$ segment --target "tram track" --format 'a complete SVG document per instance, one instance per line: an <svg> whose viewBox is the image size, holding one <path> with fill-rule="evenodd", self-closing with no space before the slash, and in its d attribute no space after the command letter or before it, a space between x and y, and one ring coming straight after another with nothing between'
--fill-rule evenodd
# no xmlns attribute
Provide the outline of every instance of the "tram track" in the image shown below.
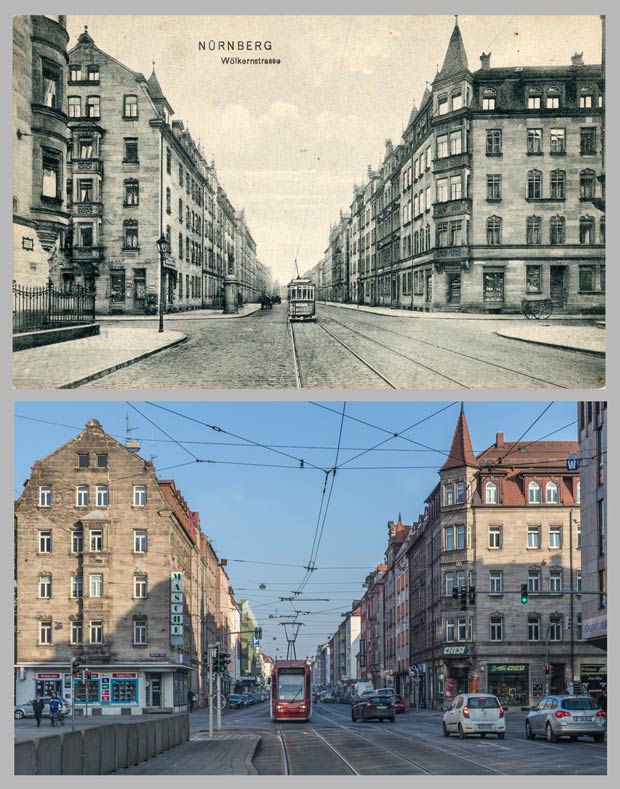
<svg viewBox="0 0 620 789"><path fill-rule="evenodd" d="M457 357L463 358L481 365L513 374L537 383L564 389L570 388L557 382L519 370L509 366L500 364L463 351L456 350L440 344L421 339L385 326L365 320L356 314L356 319L358 323L378 331L396 336L441 352L452 354ZM446 375L435 368L424 364L389 346L377 339L330 316L327 320L358 336L375 343L386 350L390 351L412 362L465 388L472 388L461 382Z"/></svg>
<svg viewBox="0 0 620 789"><path fill-rule="evenodd" d="M324 758L319 761L312 757L313 743L308 742L305 736L309 732L332 753L337 759L339 764L345 767L346 772L337 771L318 774L349 774L356 775L360 774L340 751L330 743L312 726L299 731L288 732L285 736L282 726L278 726L276 730L281 747L282 775L290 775L317 774L312 771L308 771L309 764L315 766L326 763ZM292 741L295 736L299 739L296 743Z"/></svg>

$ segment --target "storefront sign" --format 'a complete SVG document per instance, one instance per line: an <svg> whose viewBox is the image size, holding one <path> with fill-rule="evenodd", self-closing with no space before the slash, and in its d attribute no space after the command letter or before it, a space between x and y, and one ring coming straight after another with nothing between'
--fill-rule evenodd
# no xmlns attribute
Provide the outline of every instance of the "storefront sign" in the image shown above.
<svg viewBox="0 0 620 789"><path fill-rule="evenodd" d="M487 669L489 673L508 673L513 674L524 673L528 673L528 664L488 664Z"/></svg>
<svg viewBox="0 0 620 789"><path fill-rule="evenodd" d="M184 603L183 584L183 573L179 572L171 572L171 588L170 633L170 643L173 645L183 645L183 607Z"/></svg>
<svg viewBox="0 0 620 789"><path fill-rule="evenodd" d="M110 675L114 678L135 678L137 677L137 673L135 672L117 672Z"/></svg>
<svg viewBox="0 0 620 789"><path fill-rule="evenodd" d="M35 678L42 679L59 679L61 678L61 674L59 673L37 673Z"/></svg>
<svg viewBox="0 0 620 789"><path fill-rule="evenodd" d="M442 653L444 657L464 657L469 655L469 647L466 645L449 645L444 647Z"/></svg>
<svg viewBox="0 0 620 789"><path fill-rule="evenodd" d="M586 675L599 674L607 674L607 664L581 664L581 673L582 677Z"/></svg>

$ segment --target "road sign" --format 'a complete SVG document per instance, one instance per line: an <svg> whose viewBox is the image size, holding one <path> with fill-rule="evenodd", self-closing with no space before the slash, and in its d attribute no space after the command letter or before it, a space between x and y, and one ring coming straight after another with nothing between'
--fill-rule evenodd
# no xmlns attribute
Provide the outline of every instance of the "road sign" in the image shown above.
<svg viewBox="0 0 620 789"><path fill-rule="evenodd" d="M258 648L260 645L260 640L257 638L252 637L252 644L253 648Z"/></svg>
<svg viewBox="0 0 620 789"><path fill-rule="evenodd" d="M579 468L579 458L575 456L572 456L566 459L566 471L577 471Z"/></svg>

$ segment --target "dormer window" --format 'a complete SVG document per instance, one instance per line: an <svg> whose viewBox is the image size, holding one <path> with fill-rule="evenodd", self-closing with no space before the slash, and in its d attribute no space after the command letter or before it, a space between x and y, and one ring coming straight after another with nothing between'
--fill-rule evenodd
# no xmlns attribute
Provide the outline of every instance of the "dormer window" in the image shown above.
<svg viewBox="0 0 620 789"><path fill-rule="evenodd" d="M98 83L100 79L100 74L99 65L95 64L88 65L88 81L92 83Z"/></svg>
<svg viewBox="0 0 620 789"><path fill-rule="evenodd" d="M559 504L559 489L558 484L552 481L549 481L546 486L546 504Z"/></svg>
<svg viewBox="0 0 620 789"><path fill-rule="evenodd" d="M580 92L579 104L580 108L584 109L588 109L594 107L594 90L590 87L583 87Z"/></svg>
<svg viewBox="0 0 620 789"><path fill-rule="evenodd" d="M540 109L542 100L542 91L537 88L533 88L529 90L527 101L527 109Z"/></svg>
<svg viewBox="0 0 620 789"><path fill-rule="evenodd" d="M485 504L498 504L498 485L494 482L490 481L485 484Z"/></svg>
<svg viewBox="0 0 620 789"><path fill-rule="evenodd" d="M559 87L553 87L548 89L547 93L546 102L546 109L558 109L560 106L560 95L561 93Z"/></svg>
<svg viewBox="0 0 620 789"><path fill-rule="evenodd" d="M495 110L496 104L496 97L497 93L495 89L491 88L485 88L482 93L482 109L487 111L491 110Z"/></svg>
<svg viewBox="0 0 620 789"><path fill-rule="evenodd" d="M539 504L542 502L541 493L541 487L539 483L535 481L531 481L528 486L528 504Z"/></svg>

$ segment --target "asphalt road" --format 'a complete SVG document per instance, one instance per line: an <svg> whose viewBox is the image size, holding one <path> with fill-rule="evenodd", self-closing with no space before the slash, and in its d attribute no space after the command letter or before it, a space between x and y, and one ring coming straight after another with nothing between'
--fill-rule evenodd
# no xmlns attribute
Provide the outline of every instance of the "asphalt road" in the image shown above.
<svg viewBox="0 0 620 789"><path fill-rule="evenodd" d="M605 775L607 771L607 747L584 737L576 742L562 741L552 744L540 739L527 741L524 731L525 713L507 712L507 735L502 741L490 735L484 739L474 736L461 740L454 736L446 739L442 733L440 713L408 711L398 716L394 724L384 722L352 723L349 706L338 704L315 704L310 723L293 722L277 724L270 722L268 702L244 710L232 711L222 720L225 731L241 731L261 733L261 741L254 755L253 763L259 774L283 775L285 751L288 773L298 775L520 775ZM200 727L200 721L194 715L191 727Z"/></svg>
<svg viewBox="0 0 620 789"><path fill-rule="evenodd" d="M166 328L188 332L188 341L85 385L89 388L193 388L221 389L258 388L380 389L397 388L432 389L507 388L597 388L604 385L604 359L590 354L538 345L497 336L496 330L521 325L524 319L504 320L484 319L387 316L318 304L316 323L288 324L285 303L242 319L226 321L182 321L166 318ZM141 323L134 321L130 325L135 328Z"/></svg>

